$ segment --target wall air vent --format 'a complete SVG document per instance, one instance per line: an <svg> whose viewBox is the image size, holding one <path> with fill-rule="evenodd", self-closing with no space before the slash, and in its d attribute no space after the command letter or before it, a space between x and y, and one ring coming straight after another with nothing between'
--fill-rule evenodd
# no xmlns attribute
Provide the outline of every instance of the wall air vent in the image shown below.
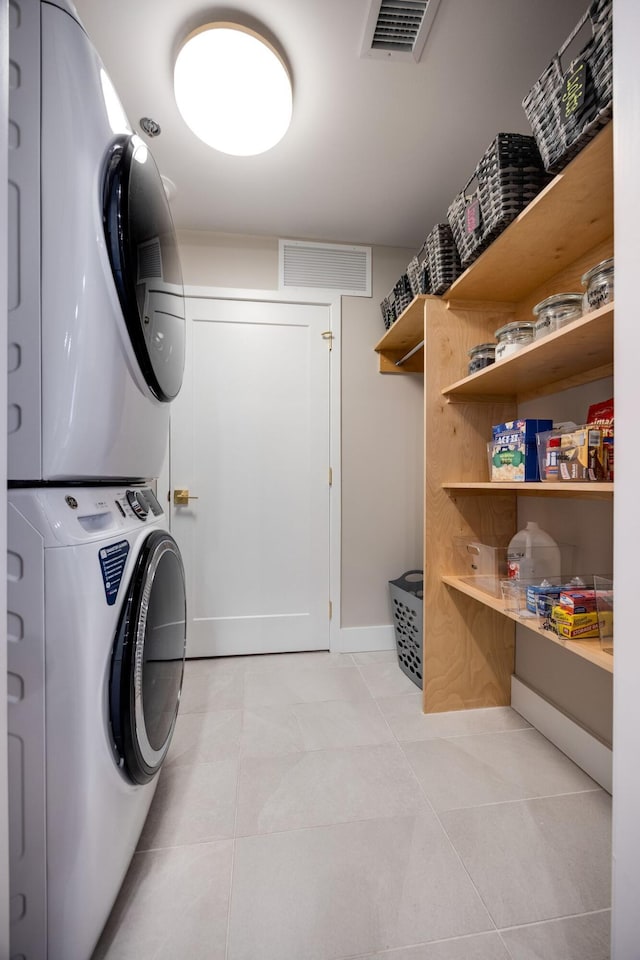
<svg viewBox="0 0 640 960"><path fill-rule="evenodd" d="M439 5L440 0L371 0L361 52L361 57L419 61Z"/></svg>
<svg viewBox="0 0 640 960"><path fill-rule="evenodd" d="M371 296L371 248L369 247L280 239L279 244L279 289L300 288L313 288L333 291L342 294L356 296Z"/></svg>

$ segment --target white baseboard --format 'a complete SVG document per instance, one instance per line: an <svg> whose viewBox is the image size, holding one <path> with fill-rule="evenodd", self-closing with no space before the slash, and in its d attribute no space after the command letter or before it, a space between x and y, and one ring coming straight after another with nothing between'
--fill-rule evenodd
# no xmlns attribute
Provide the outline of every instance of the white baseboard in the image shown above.
<svg viewBox="0 0 640 960"><path fill-rule="evenodd" d="M511 681L511 706L607 791L612 793L612 750L598 739L513 675Z"/></svg>
<svg viewBox="0 0 640 960"><path fill-rule="evenodd" d="M331 652L340 653L347 653L391 650L395 650L395 634L393 625L381 625L375 626L339 628L331 633Z"/></svg>

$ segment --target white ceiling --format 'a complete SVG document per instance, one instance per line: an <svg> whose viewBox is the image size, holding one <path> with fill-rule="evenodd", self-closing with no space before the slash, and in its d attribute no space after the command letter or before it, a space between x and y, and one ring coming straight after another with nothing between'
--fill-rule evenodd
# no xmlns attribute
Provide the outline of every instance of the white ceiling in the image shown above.
<svg viewBox="0 0 640 960"><path fill-rule="evenodd" d="M171 205L177 228L418 248L433 225L445 220L449 201L465 184L480 157L498 131L530 133L521 101L586 8L586 0L442 0L420 63L361 58L360 49L370 0L241 0L223 8L193 0L75 0L79 15L103 60L135 128L144 115L159 122L163 133L149 142L161 172L175 182L178 192ZM246 16L262 24L277 38L290 64L294 85L294 117L287 135L277 146L263 156L234 158L214 151L193 136L178 113L172 91L173 56L185 34L206 21Z"/></svg>

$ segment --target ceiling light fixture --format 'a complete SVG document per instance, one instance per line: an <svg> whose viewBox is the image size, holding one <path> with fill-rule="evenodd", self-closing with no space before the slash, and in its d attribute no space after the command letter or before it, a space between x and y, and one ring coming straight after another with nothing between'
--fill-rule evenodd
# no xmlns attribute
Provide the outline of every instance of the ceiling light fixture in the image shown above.
<svg viewBox="0 0 640 960"><path fill-rule="evenodd" d="M187 37L177 56L174 72L174 88L177 105L185 122L200 139L217 150L231 155L248 156L265 152L281 140L289 126L292 114L292 92L290 78L283 59L271 44L253 30L235 23L214 22L197 29Z"/></svg>

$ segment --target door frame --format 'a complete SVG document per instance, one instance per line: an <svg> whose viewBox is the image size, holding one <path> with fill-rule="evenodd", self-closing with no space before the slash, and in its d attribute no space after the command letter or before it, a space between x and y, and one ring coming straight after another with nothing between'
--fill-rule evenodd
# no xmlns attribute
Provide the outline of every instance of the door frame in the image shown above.
<svg viewBox="0 0 640 960"><path fill-rule="evenodd" d="M329 651L342 652L340 619L341 603L341 369L341 293L316 289L289 288L284 291L272 289L267 290L184 285L185 299L210 299L236 301L276 303L305 306L310 305L327 307L329 314L329 329L333 335L329 360L329 456L332 473L332 482L329 494L329 599L332 604L332 614L329 624ZM162 503L164 490L171 490L171 446L169 441L168 456L158 481L158 489ZM170 503L167 515L171 521Z"/></svg>

